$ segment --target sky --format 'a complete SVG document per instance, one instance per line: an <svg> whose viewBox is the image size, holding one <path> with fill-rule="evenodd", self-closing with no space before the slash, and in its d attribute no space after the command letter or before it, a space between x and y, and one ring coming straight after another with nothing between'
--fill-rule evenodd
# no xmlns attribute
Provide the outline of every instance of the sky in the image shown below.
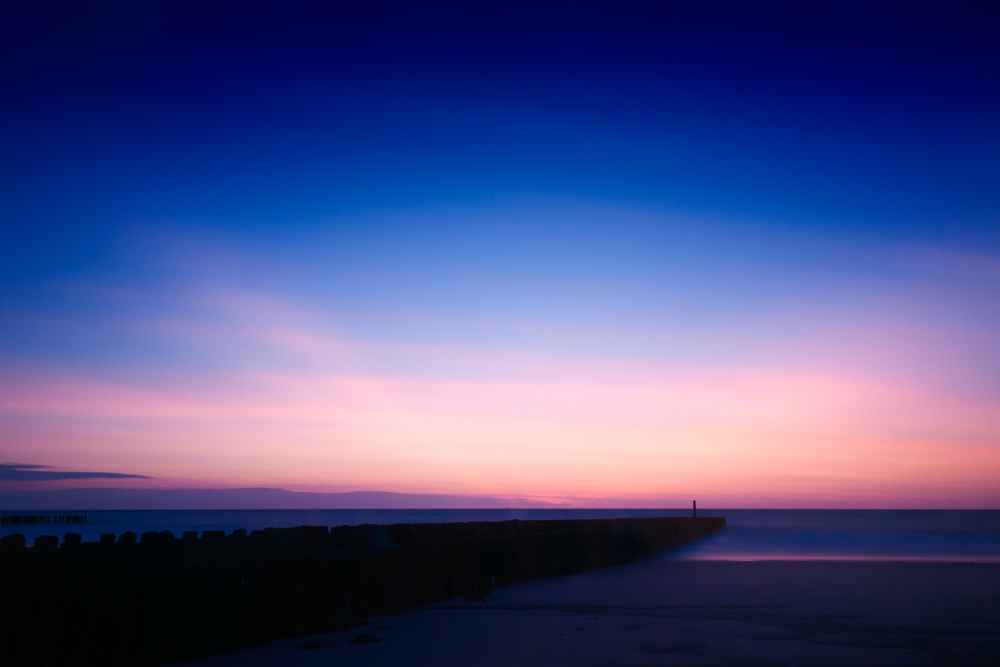
<svg viewBox="0 0 1000 667"><path fill-rule="evenodd" d="M377 491L497 497L580 506L719 507L1000 508L1000 78L1000 11L991 3L851 2L7 2L0 9L0 475L0 490L95 486L170 489L265 487L317 492Z"/></svg>

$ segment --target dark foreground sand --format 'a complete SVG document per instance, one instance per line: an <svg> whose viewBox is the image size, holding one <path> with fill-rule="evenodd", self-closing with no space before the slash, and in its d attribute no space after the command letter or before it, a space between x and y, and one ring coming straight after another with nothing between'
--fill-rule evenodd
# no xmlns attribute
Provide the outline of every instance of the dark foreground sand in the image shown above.
<svg viewBox="0 0 1000 667"><path fill-rule="evenodd" d="M488 602L466 602L458 599L388 617L371 618L366 626L345 632L287 640L187 664L208 666L309 665L626 665L630 666L703 665L821 665L855 667L870 665L1000 665L1000 564L849 562L645 562L578 575L530 582L495 590ZM359 633L374 633L381 642L356 645L349 642Z"/></svg>

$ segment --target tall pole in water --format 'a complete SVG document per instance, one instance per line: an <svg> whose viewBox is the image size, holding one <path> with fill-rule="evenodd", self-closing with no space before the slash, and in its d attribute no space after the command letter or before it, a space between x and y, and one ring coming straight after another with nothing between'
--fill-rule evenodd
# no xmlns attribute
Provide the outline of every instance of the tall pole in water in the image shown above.
<svg viewBox="0 0 1000 667"><path fill-rule="evenodd" d="M693 518L697 518L697 514L696 501L693 501Z"/></svg>

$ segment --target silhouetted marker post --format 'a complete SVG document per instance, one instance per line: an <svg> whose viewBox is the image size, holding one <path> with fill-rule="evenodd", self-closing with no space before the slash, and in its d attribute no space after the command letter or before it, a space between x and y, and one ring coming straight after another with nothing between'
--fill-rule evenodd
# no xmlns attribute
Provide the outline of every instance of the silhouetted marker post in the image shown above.
<svg viewBox="0 0 1000 667"><path fill-rule="evenodd" d="M696 519L698 518L698 500L691 500L691 516Z"/></svg>

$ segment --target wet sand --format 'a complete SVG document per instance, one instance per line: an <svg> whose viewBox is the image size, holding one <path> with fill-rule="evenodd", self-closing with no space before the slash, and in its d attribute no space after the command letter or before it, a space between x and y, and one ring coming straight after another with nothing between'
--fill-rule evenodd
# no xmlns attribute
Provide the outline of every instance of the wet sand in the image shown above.
<svg viewBox="0 0 1000 667"><path fill-rule="evenodd" d="M798 562L648 561L635 564L499 588L483 603L457 599L391 616L370 618L366 626L345 632L296 638L184 664L216 667L272 665L633 665L637 666L752 665L864 666L869 665L1000 665L1000 564L857 562ZM349 641L361 632L378 636L378 643L353 644Z"/></svg>

